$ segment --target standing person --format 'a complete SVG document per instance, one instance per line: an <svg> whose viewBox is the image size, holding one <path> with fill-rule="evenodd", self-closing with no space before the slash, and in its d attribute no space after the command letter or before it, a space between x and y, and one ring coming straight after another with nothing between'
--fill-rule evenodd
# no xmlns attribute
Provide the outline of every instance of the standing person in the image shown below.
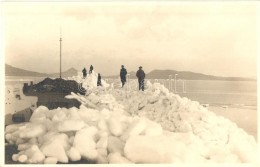
<svg viewBox="0 0 260 167"><path fill-rule="evenodd" d="M86 71L85 66L83 70L82 71L84 80L86 78L87 74L87 69Z"/></svg>
<svg viewBox="0 0 260 167"><path fill-rule="evenodd" d="M136 75L138 79L139 87L139 91L141 88L143 92L144 90L144 82L145 74L143 70L142 71L142 66L140 66L138 71L137 71Z"/></svg>
<svg viewBox="0 0 260 167"><path fill-rule="evenodd" d="M98 75L97 86L102 86L101 81L101 76L99 72Z"/></svg>
<svg viewBox="0 0 260 167"><path fill-rule="evenodd" d="M91 65L90 67L89 74L91 74L93 70L93 66Z"/></svg>
<svg viewBox="0 0 260 167"><path fill-rule="evenodd" d="M124 68L124 65L121 66L120 74L120 78L122 83L122 87L123 87L126 81L127 70Z"/></svg>

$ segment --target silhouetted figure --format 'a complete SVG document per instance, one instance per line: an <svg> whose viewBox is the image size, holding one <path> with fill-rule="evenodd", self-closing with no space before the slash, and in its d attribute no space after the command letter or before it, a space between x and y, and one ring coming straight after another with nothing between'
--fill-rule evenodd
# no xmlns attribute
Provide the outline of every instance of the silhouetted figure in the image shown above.
<svg viewBox="0 0 260 167"><path fill-rule="evenodd" d="M145 74L143 70L142 71L142 66L140 66L138 71L137 71L136 75L138 79L139 87L139 91L141 88L143 92L144 90L144 82Z"/></svg>
<svg viewBox="0 0 260 167"><path fill-rule="evenodd" d="M87 70L85 68L82 70L83 76L84 80L85 79L87 75Z"/></svg>
<svg viewBox="0 0 260 167"><path fill-rule="evenodd" d="M93 70L93 66L91 65L90 67L89 74L91 74Z"/></svg>
<svg viewBox="0 0 260 167"><path fill-rule="evenodd" d="M98 75L97 86L102 86L101 80L101 76L99 72Z"/></svg>
<svg viewBox="0 0 260 167"><path fill-rule="evenodd" d="M124 68L124 65L121 66L120 74L120 78L122 83L122 87L123 87L126 81L127 70Z"/></svg>

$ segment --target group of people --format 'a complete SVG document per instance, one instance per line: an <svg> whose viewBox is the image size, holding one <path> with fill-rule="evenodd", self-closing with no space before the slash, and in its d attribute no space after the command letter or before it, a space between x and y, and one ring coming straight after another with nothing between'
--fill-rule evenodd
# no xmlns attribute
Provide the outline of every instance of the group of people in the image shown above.
<svg viewBox="0 0 260 167"><path fill-rule="evenodd" d="M145 74L143 70L142 71L142 66L140 66L138 71L136 73L136 77L138 78L139 90L145 91L144 90L144 84ZM124 65L121 66L120 74L120 78L122 83L122 87L125 85L126 81L127 70L124 68Z"/></svg>
<svg viewBox="0 0 260 167"><path fill-rule="evenodd" d="M85 66L83 70L82 71L84 80L87 76L87 69L86 71ZM93 70L94 69L92 65L90 67L89 74L91 74Z"/></svg>
<svg viewBox="0 0 260 167"><path fill-rule="evenodd" d="M143 70L142 71L142 66L140 66L138 71L136 73L136 77L138 78L139 90L145 91L144 90L144 84L145 74ZM126 82L126 79L127 71L124 67L124 65L122 65L121 68L120 73L120 77L122 84L122 88L123 88ZM102 86L101 80L101 76L99 72L98 75L97 86ZM82 70L83 76L84 80L87 76L87 71L85 68ZM92 65L90 67L89 74L91 74L93 70L94 69Z"/></svg>
<svg viewBox="0 0 260 167"><path fill-rule="evenodd" d="M102 86L101 80L101 76L99 72L98 75L97 86ZM84 68L82 71L83 75L83 79L85 79L87 76L87 71L85 67ZM90 73L91 75L94 68L91 64L89 71L89 75Z"/></svg>

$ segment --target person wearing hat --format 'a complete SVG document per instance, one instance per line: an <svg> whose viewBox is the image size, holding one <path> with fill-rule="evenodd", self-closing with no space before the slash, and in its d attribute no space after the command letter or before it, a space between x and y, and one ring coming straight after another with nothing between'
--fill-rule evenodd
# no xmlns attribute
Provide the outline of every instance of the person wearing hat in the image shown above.
<svg viewBox="0 0 260 167"><path fill-rule="evenodd" d="M140 66L138 72L137 70L136 77L138 78L139 90L142 89L143 92L144 90L144 82L145 74L143 70L142 71L142 66Z"/></svg>
<svg viewBox="0 0 260 167"><path fill-rule="evenodd" d="M84 80L87 76L87 69L86 71L85 66L83 70L82 71Z"/></svg>
<svg viewBox="0 0 260 167"><path fill-rule="evenodd" d="M92 74L93 68L92 64L90 67L89 74Z"/></svg>
<svg viewBox="0 0 260 167"><path fill-rule="evenodd" d="M123 87L126 81L127 70L124 68L124 65L121 66L120 74L120 78L122 83L122 87Z"/></svg>

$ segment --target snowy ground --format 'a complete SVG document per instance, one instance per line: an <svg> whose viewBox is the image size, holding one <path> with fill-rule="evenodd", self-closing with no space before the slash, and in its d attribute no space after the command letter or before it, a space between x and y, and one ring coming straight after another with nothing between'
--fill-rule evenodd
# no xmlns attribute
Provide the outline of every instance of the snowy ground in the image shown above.
<svg viewBox="0 0 260 167"><path fill-rule="evenodd" d="M198 103L171 93L166 88L159 84L151 84L147 83L147 89L143 92L127 90L126 88L120 89L116 89L104 83L105 87L96 87L96 74L94 73L83 81L78 77L71 78L79 82L83 82L82 86L92 90L86 96L78 95L73 93L65 98L76 99L82 103L79 109L74 107L69 109L59 108L53 110L49 110L45 107L41 106L35 110L29 122L7 126L5 132L6 139L9 143L18 145L19 153L12 156L13 160L25 163L44 163L48 164L60 162L65 163L69 161L77 161L81 159L86 159L100 163L202 163L255 163L257 144L253 136L249 135L234 123L223 117L219 116L205 108Z"/></svg>

